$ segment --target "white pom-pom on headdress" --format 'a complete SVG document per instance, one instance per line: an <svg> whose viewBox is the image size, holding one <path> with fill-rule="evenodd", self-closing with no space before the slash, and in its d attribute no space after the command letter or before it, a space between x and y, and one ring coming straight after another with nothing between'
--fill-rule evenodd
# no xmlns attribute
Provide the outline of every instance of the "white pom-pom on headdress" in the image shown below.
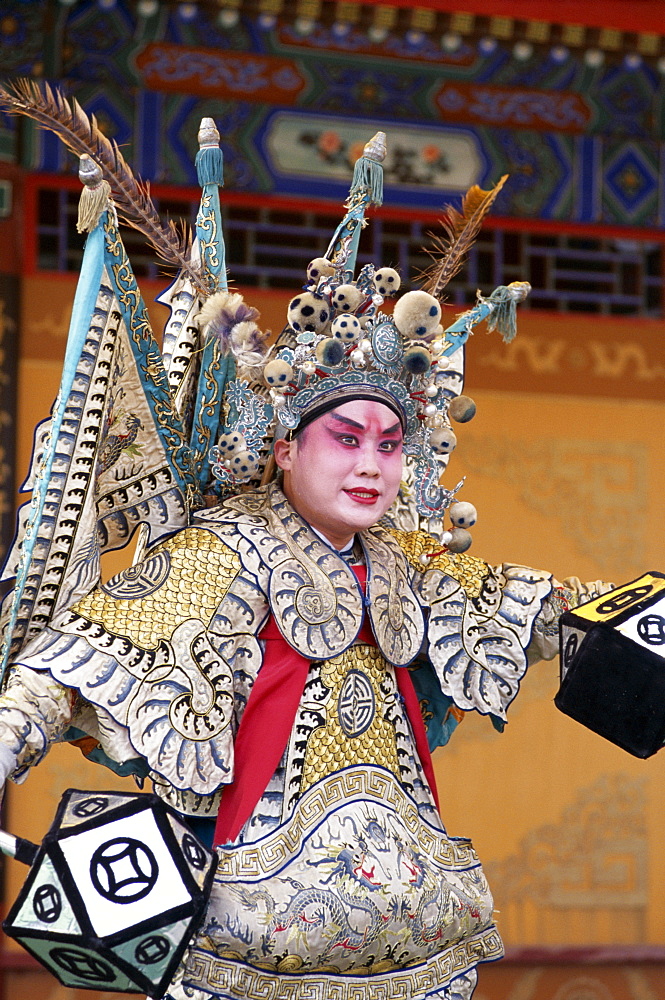
<svg viewBox="0 0 665 1000"><path fill-rule="evenodd" d="M253 320L246 320L237 324L231 329L230 340L231 349L239 364L250 368L264 365L265 355L262 348L267 335L264 335Z"/></svg>
<svg viewBox="0 0 665 1000"><path fill-rule="evenodd" d="M218 338L225 354L231 352L241 364L247 367L255 367L264 361L264 345L266 337L256 324L259 314L256 309L247 305L239 293L224 290L213 294L206 300L199 313L198 322L205 335Z"/></svg>
<svg viewBox="0 0 665 1000"><path fill-rule="evenodd" d="M430 294L421 290L414 290L406 293L396 302L393 313L394 322L402 335L411 338L427 338L433 336L439 327L441 316L441 308L439 302Z"/></svg>
<svg viewBox="0 0 665 1000"><path fill-rule="evenodd" d="M291 300L288 307L287 318L292 329L298 333L307 332L321 333L330 320L330 306L328 301L323 295L307 291L303 291Z"/></svg>
<svg viewBox="0 0 665 1000"><path fill-rule="evenodd" d="M323 257L317 257L310 262L307 268L307 275L308 283L316 285L321 277L329 277L335 273L335 267L330 261Z"/></svg>
<svg viewBox="0 0 665 1000"><path fill-rule="evenodd" d="M339 312L354 312L360 305L363 301L365 297L364 293L353 283L346 283L338 286L334 292L332 298L332 303L335 309Z"/></svg>
<svg viewBox="0 0 665 1000"><path fill-rule="evenodd" d="M383 267L374 273L373 279L373 283L378 293L386 298L396 294L400 287L401 283L401 279L399 274L394 268L388 267Z"/></svg>
<svg viewBox="0 0 665 1000"><path fill-rule="evenodd" d="M243 303L243 297L239 293L223 290L215 293L206 299L197 316L197 322L200 329L204 332L214 332L207 330L208 326L216 320L223 311L234 314L239 306Z"/></svg>

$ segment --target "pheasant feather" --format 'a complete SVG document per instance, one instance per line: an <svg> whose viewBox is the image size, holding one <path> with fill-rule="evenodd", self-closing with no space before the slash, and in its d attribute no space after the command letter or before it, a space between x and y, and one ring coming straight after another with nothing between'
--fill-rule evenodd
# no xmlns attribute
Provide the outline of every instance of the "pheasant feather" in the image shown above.
<svg viewBox="0 0 665 1000"><path fill-rule="evenodd" d="M439 299L445 287L463 266L466 255L476 239L484 219L509 176L505 174L491 190L486 191L475 185L469 189L463 199L461 213L452 206L446 206L446 218L441 221L445 235L429 234L433 241L432 248L425 248L425 252L432 258L433 263L418 276L423 280L422 289Z"/></svg>
<svg viewBox="0 0 665 1000"><path fill-rule="evenodd" d="M72 152L79 156L86 153L98 164L111 187L115 207L121 220L144 235L164 262L186 274L197 289L202 289L202 277L190 261L191 238L188 231L180 232L171 219L165 226L161 221L150 195L149 184L134 176L115 141L109 139L101 132L94 115L88 116L74 98L67 100L60 90L52 87L46 82L40 84L27 79L20 79L6 86L0 86L0 107L10 113L27 115L42 127L55 133Z"/></svg>

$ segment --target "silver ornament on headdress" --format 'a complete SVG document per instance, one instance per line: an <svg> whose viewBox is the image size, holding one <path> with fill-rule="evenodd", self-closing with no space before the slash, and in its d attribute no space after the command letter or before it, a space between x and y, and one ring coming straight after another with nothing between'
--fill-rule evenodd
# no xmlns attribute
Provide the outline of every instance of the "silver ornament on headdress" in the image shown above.
<svg viewBox="0 0 665 1000"><path fill-rule="evenodd" d="M101 168L88 154L81 154L79 162L79 168L78 175L81 182L87 187L94 187L102 181L103 176Z"/></svg>
<svg viewBox="0 0 665 1000"><path fill-rule="evenodd" d="M201 122L197 137L198 141L200 147L211 145L219 145L220 141L220 134L215 124L214 120L210 117L203 117Z"/></svg>
<svg viewBox="0 0 665 1000"><path fill-rule="evenodd" d="M78 232L91 232L97 225L101 215L105 210L112 207L110 200L111 190L109 183L104 179L102 170L99 164L88 154L81 154L79 161L79 178L83 185L83 189L79 201L77 228Z"/></svg>
<svg viewBox="0 0 665 1000"><path fill-rule="evenodd" d="M363 151L363 156L376 162L380 163L384 161L387 154L386 133L379 131L373 137L370 141L365 144Z"/></svg>

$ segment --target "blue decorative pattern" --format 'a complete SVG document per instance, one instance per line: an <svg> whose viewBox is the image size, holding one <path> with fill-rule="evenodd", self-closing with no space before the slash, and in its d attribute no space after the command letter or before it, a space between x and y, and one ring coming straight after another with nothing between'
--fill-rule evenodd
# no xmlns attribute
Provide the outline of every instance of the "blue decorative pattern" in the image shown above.
<svg viewBox="0 0 665 1000"><path fill-rule="evenodd" d="M306 134L311 116L329 115L332 127L343 130L338 118L365 119L385 128L430 125L444 146L452 133L463 126L478 145L481 165L474 180L482 185L508 171L513 177L496 209L506 215L645 226L665 224L665 198L658 198L657 163L663 152L663 118L658 114L659 72L646 59L634 66L613 62L594 71L585 64L582 51L569 51L563 60L542 48L523 63L512 57L508 43L480 50L467 38L455 53L443 53L436 37L395 31L380 45L373 44L359 24L344 32L319 24L306 39L288 25L265 31L254 19L242 16L234 27L222 28L208 6L201 4L186 23L173 6L160 8L160 17L141 18L132 4L100 7L95 0L79 0L75 6L56 5L54 36L45 38L47 59L61 59L60 40L66 35L68 48L63 68L68 88L122 146L132 145L131 158L149 180L194 185L196 180L190 153L201 116L212 115L221 129L228 183L235 189L307 196L301 181L278 170L266 136L273 109L265 92L252 87L252 64L238 57L254 53L292 63L279 67L281 86L298 79L308 81L292 98ZM219 97L194 96L188 75L179 94L165 67L163 91L151 81L148 92L138 58L152 42L179 46L189 63L226 51L234 52L234 72L221 75ZM13 26L1 53L5 77L30 72L42 45L42 18L46 4L5 0L3 25ZM439 191L428 190L417 170L385 172L389 203L439 208L448 195L445 172L436 178ZM69 160L56 139L29 129L25 141L26 156L37 170L69 170ZM343 198L348 181L330 182L323 171L316 181L319 196ZM0 153L9 158L15 151L15 123L5 118L0 129ZM402 164L406 169L411 154L406 142ZM164 136L168 152L155 152ZM598 140L589 165L590 141ZM586 193L578 198L581 177ZM113 87L104 83L112 73Z"/></svg>

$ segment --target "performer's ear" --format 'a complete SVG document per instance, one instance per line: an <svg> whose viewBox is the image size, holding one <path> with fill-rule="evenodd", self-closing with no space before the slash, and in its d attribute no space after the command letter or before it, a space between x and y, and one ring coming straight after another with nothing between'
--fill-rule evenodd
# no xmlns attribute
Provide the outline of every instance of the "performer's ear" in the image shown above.
<svg viewBox="0 0 665 1000"><path fill-rule="evenodd" d="M292 467L293 455L293 450L295 446L295 441L289 441L285 438L280 438L274 442L274 457L277 465L283 470L290 471Z"/></svg>

